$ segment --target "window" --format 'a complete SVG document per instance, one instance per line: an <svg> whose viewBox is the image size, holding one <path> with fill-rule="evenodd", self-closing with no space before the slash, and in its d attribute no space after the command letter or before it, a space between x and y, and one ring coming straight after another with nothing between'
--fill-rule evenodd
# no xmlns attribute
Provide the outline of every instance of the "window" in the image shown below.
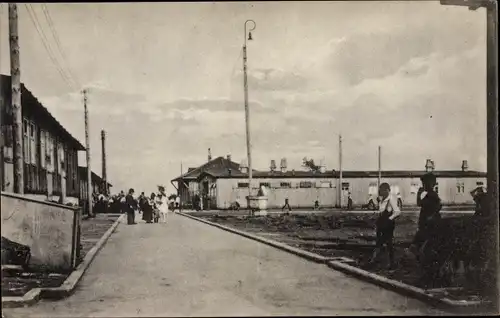
<svg viewBox="0 0 500 318"><path fill-rule="evenodd" d="M259 188L263 186L267 188L270 188L270 183L266 182L263 182L259 184Z"/></svg>
<svg viewBox="0 0 500 318"><path fill-rule="evenodd" d="M30 163L33 165L37 165L37 144L36 140L37 140L36 136L37 136L36 126L31 121L30 126L29 132L30 134L30 139L29 137L30 143L29 142L30 152Z"/></svg>
<svg viewBox="0 0 500 318"><path fill-rule="evenodd" d="M479 181L475 183L477 184L475 185L479 186L483 186L485 184L481 181Z"/></svg>
<svg viewBox="0 0 500 318"><path fill-rule="evenodd" d="M65 162L64 145L61 143L57 143L58 157L58 170L59 174L63 174L62 173L65 169Z"/></svg>
<svg viewBox="0 0 500 318"><path fill-rule="evenodd" d="M342 190L347 191L349 191L349 186L350 186L348 182L343 182L342 185Z"/></svg>
<svg viewBox="0 0 500 318"><path fill-rule="evenodd" d="M331 182L329 181L321 181L320 183L320 187L323 188L330 188L331 186Z"/></svg>
<svg viewBox="0 0 500 318"><path fill-rule="evenodd" d="M410 193L413 194L417 194L418 190L420 187L420 185L419 184L414 182L415 183L411 183L410 188Z"/></svg>
<svg viewBox="0 0 500 318"><path fill-rule="evenodd" d="M46 139L45 158L47 170L50 172L54 172L54 141L49 132L45 132Z"/></svg>
<svg viewBox="0 0 500 318"><path fill-rule="evenodd" d="M464 182L462 182L458 181L456 186L457 188L457 193L464 193L465 191L464 186Z"/></svg>
<svg viewBox="0 0 500 318"><path fill-rule="evenodd" d="M46 169L46 133L44 130L40 130L40 166L42 169Z"/></svg>
<svg viewBox="0 0 500 318"><path fill-rule="evenodd" d="M291 188L291 183L289 182L281 182L280 185L281 188Z"/></svg>
<svg viewBox="0 0 500 318"><path fill-rule="evenodd" d="M238 188L247 188L249 187L249 183L238 183Z"/></svg>
<svg viewBox="0 0 500 318"><path fill-rule="evenodd" d="M302 188L312 188L312 182L308 181L302 181L301 183L300 181L299 187Z"/></svg>
<svg viewBox="0 0 500 318"><path fill-rule="evenodd" d="M29 146L30 145L29 138L29 126L28 121L27 119L23 119L23 152L24 162L25 164L29 164L30 163L30 159Z"/></svg>

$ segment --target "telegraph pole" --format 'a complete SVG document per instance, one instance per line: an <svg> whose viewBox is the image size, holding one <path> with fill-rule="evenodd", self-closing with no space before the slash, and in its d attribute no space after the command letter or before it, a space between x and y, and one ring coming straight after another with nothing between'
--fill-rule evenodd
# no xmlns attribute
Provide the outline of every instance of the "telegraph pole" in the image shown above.
<svg viewBox="0 0 500 318"><path fill-rule="evenodd" d="M500 276L498 272L499 264L499 223L498 180L499 176L498 167L498 67L498 7L496 2L490 2L486 4L487 16L487 172L488 176L487 181L487 191L489 195L490 209L493 219L491 223L491 238L485 242L489 245L487 250L490 254L492 259L491 276L495 281L491 289L496 301L496 308L498 311L499 305L498 301L500 282Z"/></svg>
<svg viewBox="0 0 500 318"><path fill-rule="evenodd" d="M496 312L500 308L499 297L500 276L498 271L499 263L499 224L498 179L499 177L498 168L498 71L497 67L498 61L498 5L496 1L492 0L440 0L441 5L465 6L472 10L476 10L480 8L485 8L486 12L486 29L487 33L486 54L486 73L487 81L486 85L487 99L487 189L489 208L488 222L485 226L481 244L486 252L487 256L485 262L490 264L487 269L489 275L483 280L484 287L492 297Z"/></svg>
<svg viewBox="0 0 500 318"><path fill-rule="evenodd" d="M381 146L379 146L378 149L378 187L380 187L381 181Z"/></svg>
<svg viewBox="0 0 500 318"><path fill-rule="evenodd" d="M342 186L343 182L342 157L342 137L343 136L339 135L339 192L339 207L342 208L343 198L343 191Z"/></svg>
<svg viewBox="0 0 500 318"><path fill-rule="evenodd" d="M87 173L87 193L88 201L87 199L89 217L93 217L92 201L92 197L91 166L90 149L89 130L88 110L87 103L87 91L85 88L82 93L83 93L84 108L85 128L86 150Z"/></svg>
<svg viewBox="0 0 500 318"><path fill-rule="evenodd" d="M182 211L182 189L180 185L180 183L178 184L179 190L179 213L183 212ZM181 162L181 172L180 177L181 175L181 181L182 179L183 169L182 160Z"/></svg>
<svg viewBox="0 0 500 318"><path fill-rule="evenodd" d="M13 130L14 166L14 192L20 194L24 194L24 175L23 140L23 124L22 115L21 94L20 61L18 27L18 19L17 4L8 3L9 15L9 27L10 49L11 79L11 107L13 123Z"/></svg>
<svg viewBox="0 0 500 318"><path fill-rule="evenodd" d="M105 148L106 135L104 130L101 130L102 150L102 169L103 189L103 193L106 197L108 194L108 188L107 175L106 156L106 146Z"/></svg>

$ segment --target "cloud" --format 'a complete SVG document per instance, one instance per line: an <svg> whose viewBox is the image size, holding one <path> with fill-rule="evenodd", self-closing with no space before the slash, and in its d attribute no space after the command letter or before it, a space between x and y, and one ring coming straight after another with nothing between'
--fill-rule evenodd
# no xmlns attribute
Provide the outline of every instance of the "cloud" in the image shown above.
<svg viewBox="0 0 500 318"><path fill-rule="evenodd" d="M249 86L253 89L267 91L288 91L301 90L305 89L308 83L307 78L297 72L281 70L279 69L267 68L265 69L251 69L248 73L248 80Z"/></svg>
<svg viewBox="0 0 500 318"><path fill-rule="evenodd" d="M348 85L356 85L365 80L382 78L393 74L412 59L419 58L424 58L432 54L455 55L474 48L482 39L477 36L482 31L477 24L450 22L445 29L443 25L444 21L435 19L423 24L417 22L401 27L395 27L389 30L379 30L371 32L361 32L345 37L340 41L331 42L331 53L326 60L326 67L336 76ZM449 29L452 29L455 35L450 36Z"/></svg>

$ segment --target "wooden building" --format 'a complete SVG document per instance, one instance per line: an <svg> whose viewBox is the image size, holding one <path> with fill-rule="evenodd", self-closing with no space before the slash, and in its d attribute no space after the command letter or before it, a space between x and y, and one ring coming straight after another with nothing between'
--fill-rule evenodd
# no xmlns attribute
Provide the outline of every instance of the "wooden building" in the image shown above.
<svg viewBox="0 0 500 318"><path fill-rule="evenodd" d="M91 179L92 193L95 194L103 194L105 189L104 180L98 175L92 171L91 175ZM87 167L78 167L80 178L80 197L83 201L87 196ZM113 186L109 183L107 183L108 190Z"/></svg>
<svg viewBox="0 0 500 318"><path fill-rule="evenodd" d="M268 208L281 208L288 197L291 208L313 208L316 200L322 208L338 207L340 203L339 196L339 171L322 169L318 172L287 170L286 161L282 161L281 170L263 171L254 170L251 188L252 195L256 195L259 188L264 185L268 190ZM190 203L193 196L197 194L202 198L204 209L228 209L233 202L238 202L242 207L246 207L246 197L249 193L247 168L231 161L230 156L215 158L197 168L192 168L185 174L171 181L177 183L177 187L183 203ZM468 171L466 161L461 170L439 171L433 171L437 178L438 183L436 189L445 205L468 205L474 202L469 192L478 186L486 185L486 172ZM371 194L375 200L378 190L378 171L343 171L342 185L342 205L345 206L350 192L354 207L360 207L368 202ZM416 195L421 183L419 178L428 171L381 171L381 182L390 183L393 194L401 196L404 206L416 206Z"/></svg>
<svg viewBox="0 0 500 318"><path fill-rule="evenodd" d="M60 124L31 92L22 84L21 96L23 123L24 187L25 195L45 199L77 204L80 194L80 186L78 168L78 151L85 150L84 146L75 138ZM2 142L1 166L2 191L14 192L13 137L11 103L11 76L0 75L0 103Z"/></svg>

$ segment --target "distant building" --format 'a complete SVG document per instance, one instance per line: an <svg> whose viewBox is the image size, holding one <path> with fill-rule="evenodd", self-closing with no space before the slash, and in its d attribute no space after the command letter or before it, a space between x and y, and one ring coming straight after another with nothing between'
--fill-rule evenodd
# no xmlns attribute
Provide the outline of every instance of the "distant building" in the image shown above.
<svg viewBox="0 0 500 318"><path fill-rule="evenodd" d="M256 195L260 186L268 187L268 208L281 208L288 197L291 207L308 209L314 207L315 201L319 202L320 207L338 207L340 203L338 192L339 180L339 171L326 170L323 164L318 172L287 170L286 159L282 159L279 172L275 167L275 163L271 164L272 171L253 171L252 195ZM190 203L194 195L198 194L204 201L202 206L206 209L228 209L233 202L238 202L242 207L246 207L246 197L248 193L248 174L246 164L241 165L231 161L230 158L218 157L196 168L192 168L185 174L176 178L171 182L177 182L180 195L183 203ZM445 205L474 204L469 192L473 189L486 183L486 172L468 171L466 161L461 170L443 171L435 171L433 161L432 166L426 167L427 171L381 171L381 182L387 182L391 185L392 191L395 195L399 193L405 206L416 205L416 194L421 185L420 177L431 169L439 181L436 189ZM342 187L343 205L347 205L347 197L350 192L354 207L368 203L370 193L375 199L378 194L378 171L343 171Z"/></svg>
<svg viewBox="0 0 500 318"><path fill-rule="evenodd" d="M78 166L80 178L80 198L84 201L87 197L87 184L88 186L87 177L87 167ZM104 186L104 180L100 176L93 172L91 174L91 185L93 194L103 194L105 189ZM109 189L113 186L109 183L107 183L108 189Z"/></svg>
<svg viewBox="0 0 500 318"><path fill-rule="evenodd" d="M80 193L80 186L78 170L78 151L85 150L84 146L65 129L23 84L21 93L22 99L23 134L24 174L24 191L26 195L44 200L48 198L59 202L61 195L65 204L69 202L77 204ZM2 191L13 192L14 188L13 141L12 118L10 109L11 105L11 76L0 75L0 104L2 137L1 154Z"/></svg>

